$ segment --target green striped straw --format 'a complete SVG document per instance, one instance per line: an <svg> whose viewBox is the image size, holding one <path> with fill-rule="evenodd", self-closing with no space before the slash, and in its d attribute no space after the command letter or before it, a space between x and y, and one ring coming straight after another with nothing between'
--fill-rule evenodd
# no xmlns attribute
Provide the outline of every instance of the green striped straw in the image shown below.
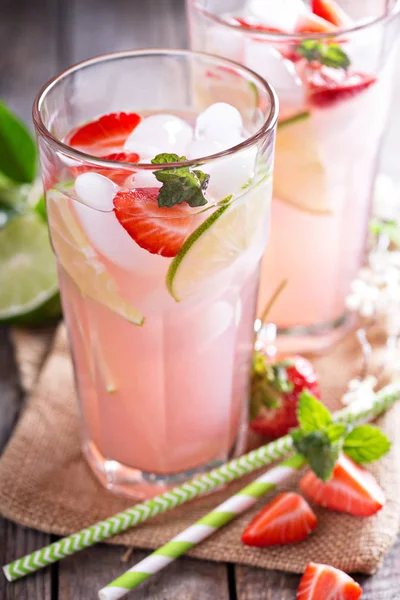
<svg viewBox="0 0 400 600"><path fill-rule="evenodd" d="M154 574L160 571L189 550L209 537L251 507L263 496L270 491L275 489L285 480L303 467L307 462L305 458L300 455L295 455L262 475L250 484L221 504L217 508L173 538L173 539L140 562L132 568L99 591L99 600L118 600Z"/></svg>
<svg viewBox="0 0 400 600"><path fill-rule="evenodd" d="M155 516L209 492L282 458L293 450L292 437L288 435L229 462L224 465L198 477L193 480L108 518L23 557L3 567L4 574L9 581L14 581L90 546L114 536ZM358 401L333 416L336 421L353 423L371 420L388 409L400 398L400 384L391 384L366 401Z"/></svg>

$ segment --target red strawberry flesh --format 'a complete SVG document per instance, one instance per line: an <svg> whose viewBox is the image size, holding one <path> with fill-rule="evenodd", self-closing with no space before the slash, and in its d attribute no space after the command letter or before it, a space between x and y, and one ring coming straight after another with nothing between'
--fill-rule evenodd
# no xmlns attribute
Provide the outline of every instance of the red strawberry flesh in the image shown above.
<svg viewBox="0 0 400 600"><path fill-rule="evenodd" d="M71 171L75 177L80 174L87 172L95 172L109 178L117 184L122 185L128 176L135 172L125 169L121 169L109 167L96 167L83 164L79 166L71 168ZM119 162L138 163L140 159L139 155L135 153L118 152L99 157L105 160Z"/></svg>
<svg viewBox="0 0 400 600"><path fill-rule="evenodd" d="M347 27L351 26L352 22L350 18L343 9L339 6L335 0L311 0L311 7L314 14L324 19L329 22L338 27Z"/></svg>
<svg viewBox="0 0 400 600"><path fill-rule="evenodd" d="M318 67L310 65L305 71L304 77L308 88L308 100L311 105L322 108L329 107L341 101L354 97L369 88L376 82L377 78L373 75L362 73L345 71L344 69L336 69L319 65Z"/></svg>
<svg viewBox="0 0 400 600"><path fill-rule="evenodd" d="M370 516L381 510L385 503L384 494L372 474L344 454L342 454L336 464L331 479L324 484L311 470L300 481L300 489L306 496L317 504L338 512L345 512L355 516Z"/></svg>
<svg viewBox="0 0 400 600"><path fill-rule="evenodd" d="M251 546L262 547L294 543L304 540L314 530L317 525L317 519L314 513L302 496L295 493L281 493L258 513L249 524L244 531L242 535L242 542L247 545Z"/></svg>
<svg viewBox="0 0 400 600"><path fill-rule="evenodd" d="M105 115L94 121L90 122L75 130L69 137L67 141L70 145L78 149L100 156L105 152L118 152L123 150L124 143L132 132L141 121L141 117L135 113L118 112Z"/></svg>
<svg viewBox="0 0 400 600"><path fill-rule="evenodd" d="M138 188L118 192L114 199L114 211L119 222L138 245L152 254L157 254L167 257L174 257L178 253L187 237L195 226L193 214L189 212L189 207L183 204L162 208L158 208L158 198L159 188Z"/></svg>
<svg viewBox="0 0 400 600"><path fill-rule="evenodd" d="M362 589L358 583L354 581L351 577L342 571L333 567L324 564L310 563L307 567L302 577L297 591L296 600L358 600L362 594Z"/></svg>

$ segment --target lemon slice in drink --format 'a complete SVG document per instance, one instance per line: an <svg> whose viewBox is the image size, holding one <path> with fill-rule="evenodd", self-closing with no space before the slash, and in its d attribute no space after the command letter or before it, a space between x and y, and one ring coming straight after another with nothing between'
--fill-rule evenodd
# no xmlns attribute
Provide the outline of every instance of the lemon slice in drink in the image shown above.
<svg viewBox="0 0 400 600"><path fill-rule="evenodd" d="M274 196L280 200L292 205L304 211L317 214L329 214L333 211L328 201L326 172L319 155L316 136L310 113L304 112L280 122L278 128L275 151L274 184Z"/></svg>
<svg viewBox="0 0 400 600"><path fill-rule="evenodd" d="M144 318L139 311L121 296L116 283L97 256L96 252L88 241L73 212L72 200L57 190L50 190L47 194L47 213L50 226L52 243L59 262L74 281L83 296L88 296L109 308L120 316L136 325L143 325Z"/></svg>
<svg viewBox="0 0 400 600"><path fill-rule="evenodd" d="M37 214L33 212L16 216L5 225L0 231L0 321L26 325L38 325L50 320L54 320L60 316L60 306L58 294L57 271L48 236L47 226Z"/></svg>
<svg viewBox="0 0 400 600"><path fill-rule="evenodd" d="M234 263L257 239L264 226L269 206L271 194L270 177L266 176L258 183L256 188L250 191L241 198L228 204L224 204L215 210L187 239L179 252L170 264L166 279L167 288L176 301L180 301L194 294L208 281Z"/></svg>

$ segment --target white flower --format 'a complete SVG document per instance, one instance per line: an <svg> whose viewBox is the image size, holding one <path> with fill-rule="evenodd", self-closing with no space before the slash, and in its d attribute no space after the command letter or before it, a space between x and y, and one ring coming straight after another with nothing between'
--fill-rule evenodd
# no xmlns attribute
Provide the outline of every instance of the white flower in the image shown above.
<svg viewBox="0 0 400 600"><path fill-rule="evenodd" d="M348 391L342 396L341 401L343 405L347 406L358 400L365 400L372 399L374 395L374 389L377 383L377 379L371 375L362 380L360 379L353 379L349 381L348 386Z"/></svg>

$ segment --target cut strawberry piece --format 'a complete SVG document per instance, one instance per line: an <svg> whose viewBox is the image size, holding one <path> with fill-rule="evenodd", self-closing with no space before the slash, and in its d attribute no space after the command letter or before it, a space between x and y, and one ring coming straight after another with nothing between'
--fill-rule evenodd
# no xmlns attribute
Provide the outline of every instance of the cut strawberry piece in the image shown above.
<svg viewBox="0 0 400 600"><path fill-rule="evenodd" d="M310 12L308 13L301 14L298 19L295 28L295 33L322 33L335 31L336 27L331 23L325 19L318 16Z"/></svg>
<svg viewBox="0 0 400 600"><path fill-rule="evenodd" d="M336 26L340 28L343 27L348 27L352 25L352 20L346 13L337 3L335 0L311 0L311 8L314 14L322 18Z"/></svg>
<svg viewBox="0 0 400 600"><path fill-rule="evenodd" d="M251 397L251 414L252 418L250 426L253 431L270 439L276 439L286 434L292 428L298 426L297 413L297 406L301 392L306 390L320 399L320 391L316 373L310 361L300 356L287 357L275 363L270 363L267 358L258 353L255 357L252 380ZM284 378L288 386L286 390L281 386Z"/></svg>
<svg viewBox="0 0 400 600"><path fill-rule="evenodd" d="M67 140L70 145L81 150L100 156L104 154L104 150L115 152L121 151L128 137L141 121L141 117L135 113L127 113L121 112L108 114L77 129Z"/></svg>
<svg viewBox="0 0 400 600"><path fill-rule="evenodd" d="M342 571L333 567L324 564L310 563L307 567L302 577L297 591L296 600L358 600L362 594L362 589L358 583L354 581L351 577Z"/></svg>
<svg viewBox="0 0 400 600"><path fill-rule="evenodd" d="M370 516L379 511L385 504L384 494L372 474L344 454L339 457L333 472L333 476L327 483L323 483L311 470L300 481L300 489L305 495L317 504L338 512L345 512L355 516Z"/></svg>
<svg viewBox="0 0 400 600"><path fill-rule="evenodd" d="M131 171L122 169L104 167L104 168L82 165L80 166L71 168L71 172L75 177L83 173L90 171L98 173L110 179L118 185L123 185L127 177L135 171ZM139 154L133 153L120 152L118 153L113 153L99 157L105 160L121 162L138 163L140 159Z"/></svg>
<svg viewBox="0 0 400 600"><path fill-rule="evenodd" d="M274 33L283 34L288 32L278 28L272 27L262 24L258 23L255 21L245 19L241 17L235 17L234 19L242 28L254 30L267 33Z"/></svg>
<svg viewBox="0 0 400 600"><path fill-rule="evenodd" d="M310 104L319 107L328 107L339 102L350 98L366 90L378 80L375 76L358 72L352 73L343 69L336 69L322 65L315 66L309 65L306 69L304 74L306 83L308 86L308 99Z"/></svg>
<svg viewBox="0 0 400 600"><path fill-rule="evenodd" d="M241 538L243 543L250 546L262 547L274 545L288 544L304 540L317 527L317 519L314 513L306 501L299 494L293 493L281 493L271 502L258 513L249 524L244 531Z"/></svg>
<svg viewBox="0 0 400 600"><path fill-rule="evenodd" d="M114 211L119 222L138 245L153 254L157 254L167 257L175 257L194 226L194 216L190 213L187 205L177 204L171 207L158 208L158 188L137 188L118 192L114 199Z"/></svg>

